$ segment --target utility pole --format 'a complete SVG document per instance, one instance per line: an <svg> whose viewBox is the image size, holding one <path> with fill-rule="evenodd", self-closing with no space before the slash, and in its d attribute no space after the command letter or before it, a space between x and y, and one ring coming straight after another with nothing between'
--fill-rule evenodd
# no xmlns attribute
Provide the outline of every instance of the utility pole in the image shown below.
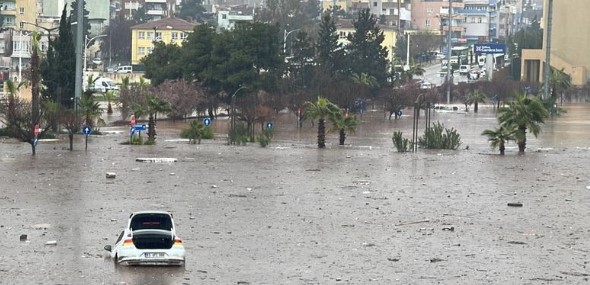
<svg viewBox="0 0 590 285"><path fill-rule="evenodd" d="M78 123L78 105L80 101L82 90L82 51L84 43L83 37L84 19L83 12L84 14L83 5L85 0L77 0L77 21L75 43L75 54L76 58L75 67L75 83L74 106L76 122L76 126Z"/></svg>
<svg viewBox="0 0 590 285"><path fill-rule="evenodd" d="M547 15L546 39L545 50L546 54L545 55L544 80L544 90L543 99L549 98L550 81L551 67L550 63L551 43L552 22L553 4L553 0L548 0Z"/></svg>
<svg viewBox="0 0 590 285"><path fill-rule="evenodd" d="M446 75L447 83L447 95L446 93L447 104L450 104L450 97L452 80L451 77L451 70L452 66L450 62L451 54L451 39L452 17L451 18L452 11L452 0L448 0L449 5L448 12L448 18L447 45L447 71Z"/></svg>

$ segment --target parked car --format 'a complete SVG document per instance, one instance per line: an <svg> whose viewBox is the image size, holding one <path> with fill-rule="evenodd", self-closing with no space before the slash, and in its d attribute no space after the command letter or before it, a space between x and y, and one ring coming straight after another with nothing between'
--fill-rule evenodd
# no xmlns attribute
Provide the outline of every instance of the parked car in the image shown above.
<svg viewBox="0 0 590 285"><path fill-rule="evenodd" d="M468 78L471 80L475 80L479 79L480 75L480 73L479 69L471 69L468 74Z"/></svg>
<svg viewBox="0 0 590 285"><path fill-rule="evenodd" d="M89 89L94 92L106 93L106 92L111 90L116 91L120 89L111 78L101 77L96 79L90 87Z"/></svg>
<svg viewBox="0 0 590 285"><path fill-rule="evenodd" d="M425 81L421 81L423 82L420 82L420 89L431 89L435 87L435 84Z"/></svg>
<svg viewBox="0 0 590 285"><path fill-rule="evenodd" d="M462 75L466 75L468 74L470 70L470 66L468 65L460 65L459 68L459 74Z"/></svg>
<svg viewBox="0 0 590 285"><path fill-rule="evenodd" d="M184 266L185 262L185 250L182 240L177 236L172 214L164 211L139 211L131 214L126 228L120 234L114 246L109 245L105 245L104 249L108 251L116 264L127 265L173 265Z"/></svg>
<svg viewBox="0 0 590 285"><path fill-rule="evenodd" d="M133 71L133 69L131 65L125 65L123 66L118 66L116 70L114 71L117 73L132 73Z"/></svg>

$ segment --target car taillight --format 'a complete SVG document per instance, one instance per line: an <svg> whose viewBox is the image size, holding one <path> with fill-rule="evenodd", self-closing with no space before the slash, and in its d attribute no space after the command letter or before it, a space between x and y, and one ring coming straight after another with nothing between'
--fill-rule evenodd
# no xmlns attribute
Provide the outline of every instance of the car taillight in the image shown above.
<svg viewBox="0 0 590 285"><path fill-rule="evenodd" d="M176 237L174 241L174 245L183 245L183 243L181 239L177 237Z"/></svg>
<svg viewBox="0 0 590 285"><path fill-rule="evenodd" d="M123 246L128 246L133 245L133 240L129 238L130 239L125 239L123 242Z"/></svg>

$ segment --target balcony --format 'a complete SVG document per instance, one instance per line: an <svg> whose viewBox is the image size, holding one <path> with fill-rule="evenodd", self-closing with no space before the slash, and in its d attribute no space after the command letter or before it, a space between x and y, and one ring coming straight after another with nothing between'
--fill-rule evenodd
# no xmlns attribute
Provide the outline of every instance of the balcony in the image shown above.
<svg viewBox="0 0 590 285"><path fill-rule="evenodd" d="M158 3L167 4L167 1L165 0L145 0L146 5L147 4L154 3Z"/></svg>
<svg viewBox="0 0 590 285"><path fill-rule="evenodd" d="M17 12L15 8L13 7L4 7L0 9L0 15L5 16L16 16L17 14Z"/></svg>

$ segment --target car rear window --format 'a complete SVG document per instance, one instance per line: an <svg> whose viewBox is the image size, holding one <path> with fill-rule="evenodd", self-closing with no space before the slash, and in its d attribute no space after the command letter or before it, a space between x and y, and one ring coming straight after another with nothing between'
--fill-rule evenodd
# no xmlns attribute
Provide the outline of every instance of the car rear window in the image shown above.
<svg viewBox="0 0 590 285"><path fill-rule="evenodd" d="M170 216L165 214L138 214L133 217L131 221L131 230L151 229L172 230L172 222Z"/></svg>

